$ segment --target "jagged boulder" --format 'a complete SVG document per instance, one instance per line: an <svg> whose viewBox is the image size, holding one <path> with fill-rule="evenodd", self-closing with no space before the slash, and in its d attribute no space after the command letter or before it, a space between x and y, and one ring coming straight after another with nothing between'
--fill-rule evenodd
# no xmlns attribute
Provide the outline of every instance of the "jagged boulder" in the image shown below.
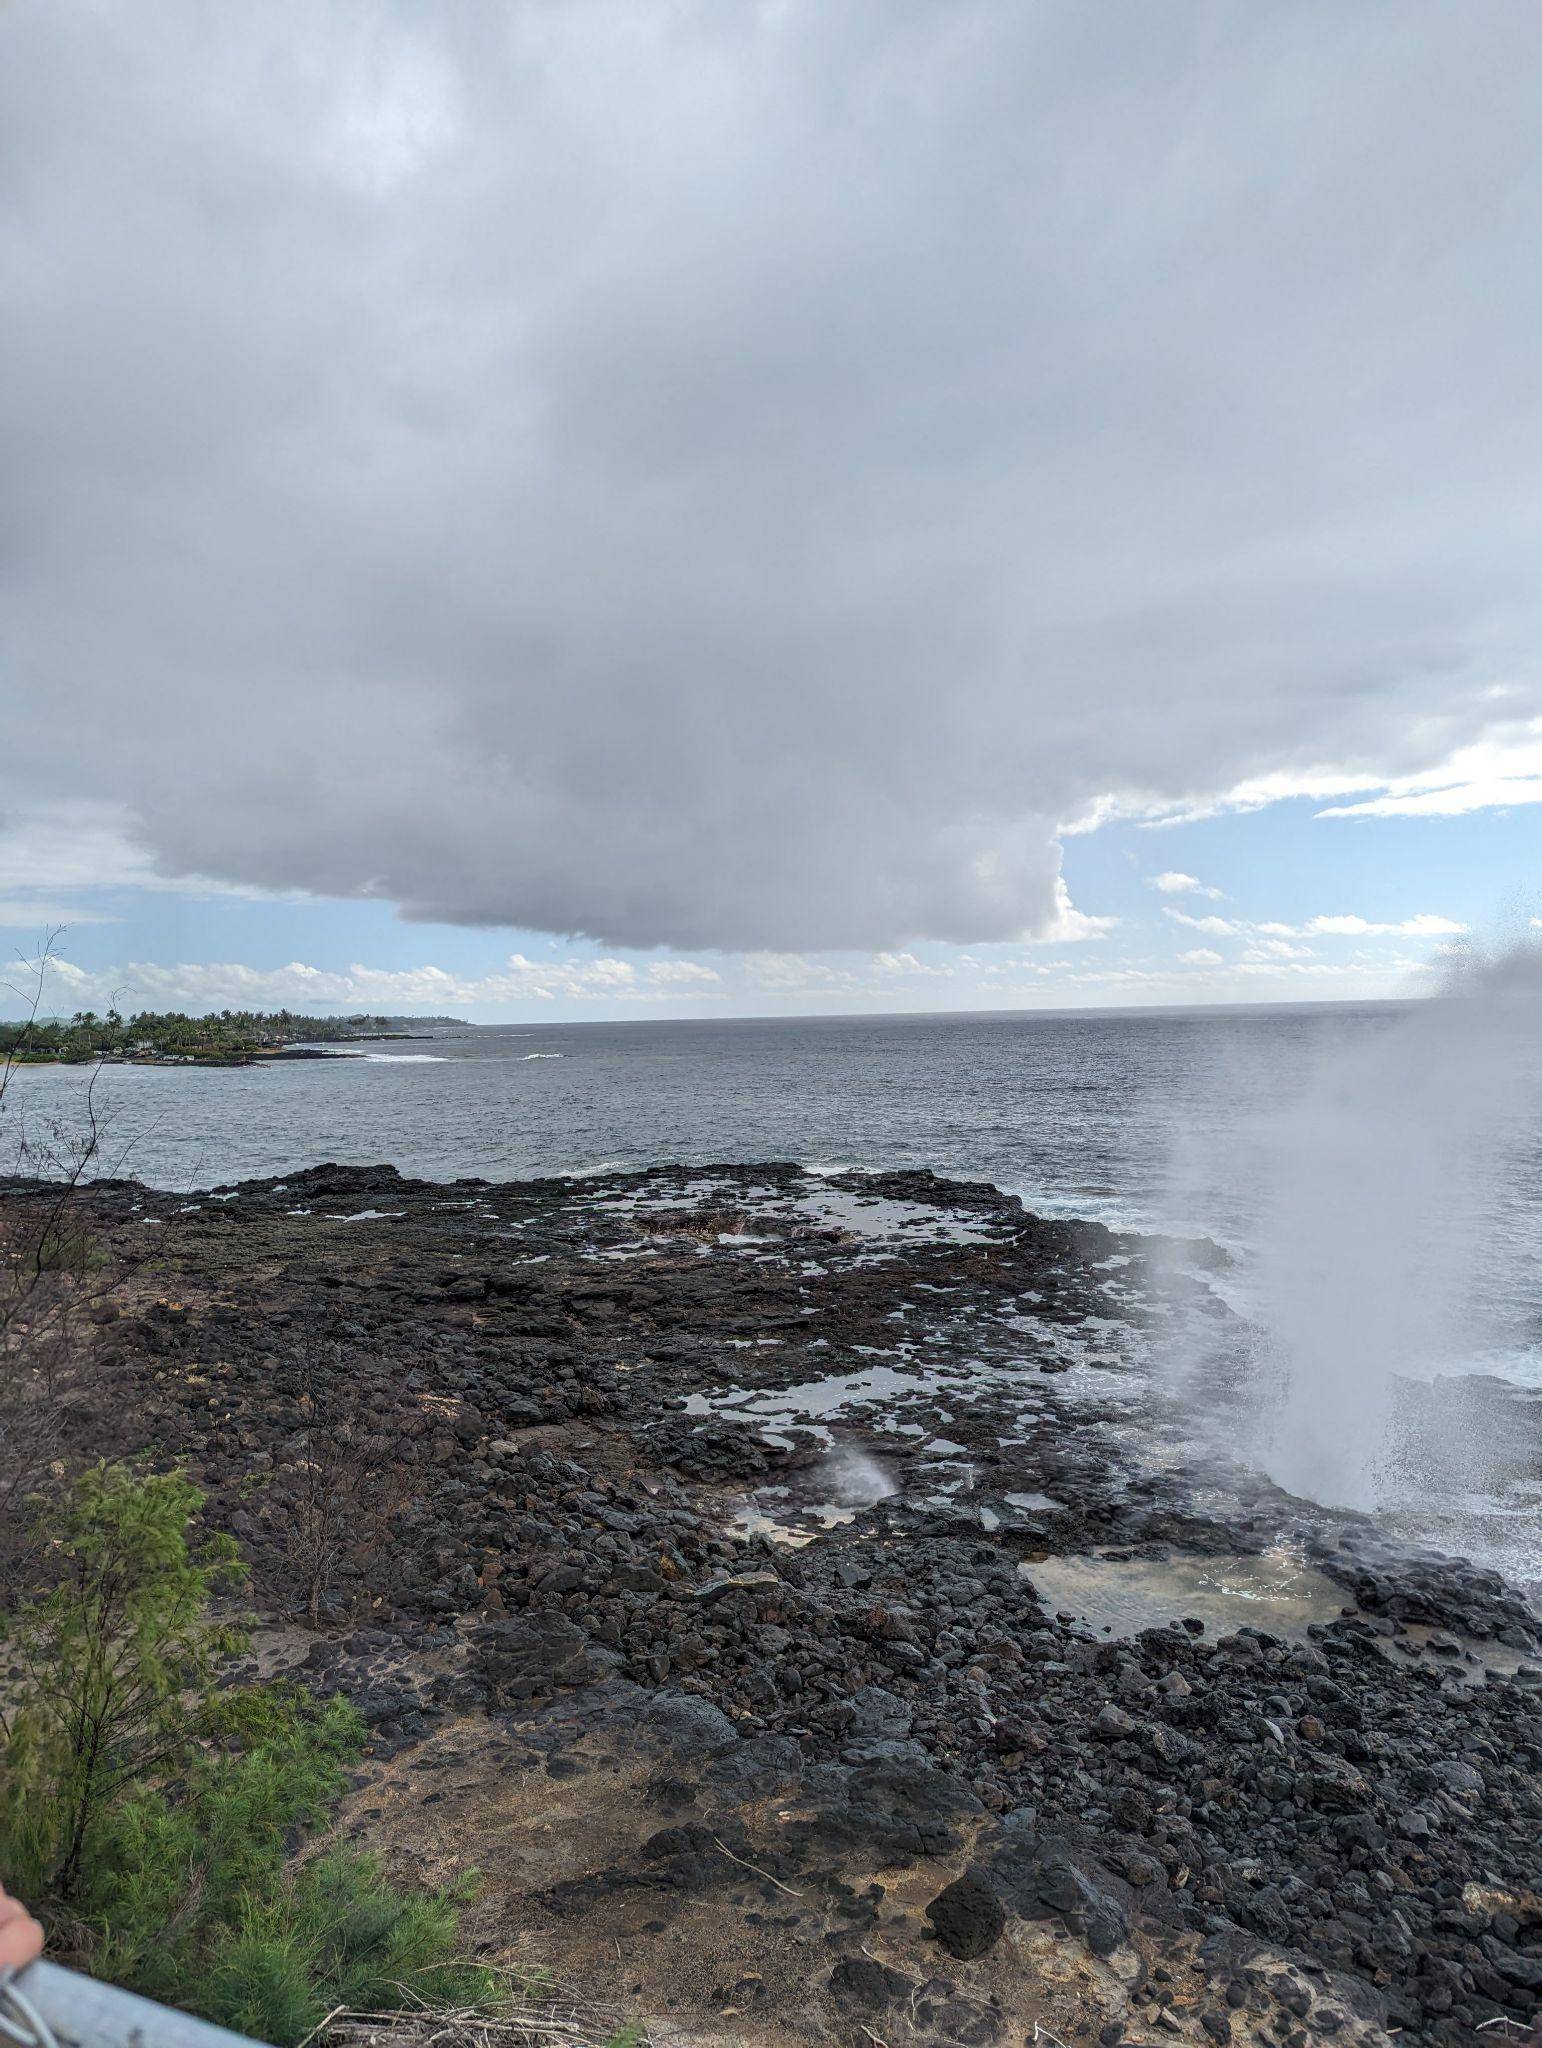
<svg viewBox="0 0 1542 2048"><path fill-rule="evenodd" d="M533 1613L483 1624L471 1636L471 1663L489 1704L496 1707L547 1696L557 1691L592 1685L610 1674L621 1661L613 1653L592 1642L580 1629L555 1613Z"/></svg>

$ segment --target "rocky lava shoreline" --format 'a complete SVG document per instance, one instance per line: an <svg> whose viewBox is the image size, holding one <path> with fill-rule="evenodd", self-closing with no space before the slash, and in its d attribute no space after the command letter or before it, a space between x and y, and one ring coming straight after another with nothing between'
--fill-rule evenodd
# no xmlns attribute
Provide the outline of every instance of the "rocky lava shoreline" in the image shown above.
<svg viewBox="0 0 1542 2048"><path fill-rule="evenodd" d="M332 1167L188 1198L107 1182L81 1196L93 1227L131 1277L99 1313L97 1357L66 1400L72 1450L185 1459L208 1490L207 1516L243 1541L265 1620L258 1662L355 1697L374 1737L345 1824L388 1857L432 1875L474 1862L485 1876L478 1928L489 1950L526 1955L679 2043L1140 2041L1519 2040L1542 2013L1542 1665L1533 1610L1491 1572L1391 1550L1367 1523L1312 1512L1238 1476L1201 1475L1150 1368L1175 1317L1226 1318L1205 1271L1220 1255L1033 1217L997 1190L917 1173L823 1177L761 1164L504 1184L407 1182L388 1168ZM1534 1409L1515 1424L1542 1463Z"/></svg>

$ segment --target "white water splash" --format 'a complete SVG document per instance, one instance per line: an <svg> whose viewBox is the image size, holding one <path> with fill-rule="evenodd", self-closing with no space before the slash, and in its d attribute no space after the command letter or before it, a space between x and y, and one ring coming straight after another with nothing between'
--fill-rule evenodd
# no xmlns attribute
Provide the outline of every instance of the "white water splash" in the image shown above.
<svg viewBox="0 0 1542 2048"><path fill-rule="evenodd" d="M1419 1487L1472 1479L1485 1454L1478 1445L1409 1440L1400 1421L1399 1383L1479 1370L1491 1316L1503 1308L1507 1260L1523 1257L1537 1218L1503 1211L1499 1191L1514 1184L1516 1154L1536 1144L1542 1063L1542 948L1526 944L1493 961L1469 956L1453 964L1442 993L1408 1012L1375 1038L1324 1058L1296 1103L1255 1129L1261 1201L1248 1283L1250 1309L1261 1330L1257 1459L1280 1485L1328 1505L1372 1509L1393 1505Z"/></svg>
<svg viewBox="0 0 1542 2048"><path fill-rule="evenodd" d="M877 1460L853 1446L841 1445L820 1469L820 1478L833 1502L843 1508L860 1508L884 1499L897 1492L896 1482Z"/></svg>

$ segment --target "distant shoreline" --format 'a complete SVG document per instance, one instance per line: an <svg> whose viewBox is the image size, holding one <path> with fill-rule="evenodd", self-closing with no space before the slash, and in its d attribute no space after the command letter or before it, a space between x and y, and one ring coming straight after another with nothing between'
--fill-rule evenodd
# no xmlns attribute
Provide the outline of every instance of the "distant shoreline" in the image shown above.
<svg viewBox="0 0 1542 2048"><path fill-rule="evenodd" d="M203 1053L163 1051L93 1051L73 1058L53 1050L23 1050L10 1053L8 1063L12 1067L52 1065L176 1068L239 1067L314 1060L359 1059L368 1056L357 1052L304 1043L262 1047L248 1047ZM335 1042L340 1046L386 1042L432 1040L432 1032L381 1032L357 1034Z"/></svg>
<svg viewBox="0 0 1542 2048"><path fill-rule="evenodd" d="M56 1054L20 1054L12 1056L10 1064L16 1068L48 1065L174 1068L199 1068L255 1066L297 1061L361 1059L368 1056L361 1053L305 1048L281 1048L202 1055L163 1053L107 1053L72 1059Z"/></svg>

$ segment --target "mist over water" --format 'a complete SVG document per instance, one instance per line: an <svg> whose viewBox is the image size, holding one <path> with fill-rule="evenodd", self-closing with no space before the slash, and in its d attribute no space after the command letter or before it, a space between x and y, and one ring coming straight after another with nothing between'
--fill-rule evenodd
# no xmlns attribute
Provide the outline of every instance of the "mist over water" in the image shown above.
<svg viewBox="0 0 1542 2048"><path fill-rule="evenodd" d="M1521 1162L1537 1157L1542 1106L1542 951L1528 944L1494 960L1469 957L1453 964L1441 994L1403 1012L1376 1036L1326 1041L1293 1098L1230 1135L1257 1180L1242 1304L1258 1332L1251 1373L1252 1459L1286 1490L1330 1506L1391 1512L1415 1499L1495 1494L1504 1483L1506 1447L1493 1405L1463 1394L1488 1360L1503 1358L1518 1265L1531 1256L1535 1216Z"/></svg>

